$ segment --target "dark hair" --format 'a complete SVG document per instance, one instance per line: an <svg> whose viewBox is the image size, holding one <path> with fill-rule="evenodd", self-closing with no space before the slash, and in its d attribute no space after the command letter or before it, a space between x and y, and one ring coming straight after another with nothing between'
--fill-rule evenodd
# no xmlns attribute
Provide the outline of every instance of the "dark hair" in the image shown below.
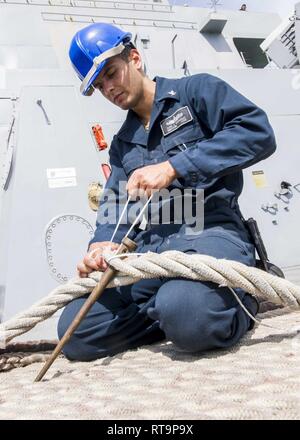
<svg viewBox="0 0 300 440"><path fill-rule="evenodd" d="M135 47L133 43L129 41L130 42L125 42L125 49L121 52L120 57L125 61L129 61L129 59L130 53L132 49L135 49Z"/></svg>

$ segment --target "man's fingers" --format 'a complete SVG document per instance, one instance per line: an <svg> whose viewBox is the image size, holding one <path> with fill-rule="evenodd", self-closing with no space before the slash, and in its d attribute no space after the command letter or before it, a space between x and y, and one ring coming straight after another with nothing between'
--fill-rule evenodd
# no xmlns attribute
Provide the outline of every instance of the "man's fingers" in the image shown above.
<svg viewBox="0 0 300 440"><path fill-rule="evenodd" d="M93 270L98 270L98 266L96 262L96 258L94 257L93 259L89 254L84 257L83 262L85 265Z"/></svg>
<svg viewBox="0 0 300 440"><path fill-rule="evenodd" d="M140 194L140 187L139 182L135 181L134 181L129 184L128 184L126 188L128 193L131 197L133 200L137 199L137 198Z"/></svg>
<svg viewBox="0 0 300 440"><path fill-rule="evenodd" d="M153 186L155 182L153 180L153 176L146 176L142 170L145 170L146 166L144 169L135 170L129 179L127 184L126 189L133 200L135 200L138 198L142 199L143 198L147 199L155 192L160 189L155 186Z"/></svg>
<svg viewBox="0 0 300 440"><path fill-rule="evenodd" d="M83 274L87 274L91 273L94 269L92 269L87 266L82 262L81 262L77 265L77 269L79 273Z"/></svg>
<svg viewBox="0 0 300 440"><path fill-rule="evenodd" d="M108 266L105 260L102 256L101 257L100 255L95 258L96 265L97 263L98 270L102 270L102 271L106 270Z"/></svg>
<svg viewBox="0 0 300 440"><path fill-rule="evenodd" d="M83 262L81 262L77 265L77 269L80 275L79 276L83 275L87 275L94 271L101 271L106 270L107 266L108 267L106 262L102 256L98 256L92 261L87 257L84 258Z"/></svg>
<svg viewBox="0 0 300 440"><path fill-rule="evenodd" d="M133 201L137 200L138 199L147 199L150 192L152 191L148 186L138 183L134 184L134 182L132 185L128 185L126 188L127 191Z"/></svg>
<svg viewBox="0 0 300 440"><path fill-rule="evenodd" d="M141 185L141 181L143 177L140 172L140 170L135 170L130 177L127 183L126 188L126 189L131 196L134 197L138 191Z"/></svg>
<svg viewBox="0 0 300 440"><path fill-rule="evenodd" d="M82 278L86 278L91 272L96 271L102 271L106 270L108 266L105 260L102 255L103 252L108 251L113 251L117 249L120 245L114 242L105 241L105 242L94 243L89 247L89 252L77 266L77 270L78 276Z"/></svg>

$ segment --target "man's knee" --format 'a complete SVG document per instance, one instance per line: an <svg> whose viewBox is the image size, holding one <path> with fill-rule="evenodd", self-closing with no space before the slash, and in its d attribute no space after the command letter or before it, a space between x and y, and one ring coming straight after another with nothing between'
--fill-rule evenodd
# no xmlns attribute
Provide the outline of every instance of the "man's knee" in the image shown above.
<svg viewBox="0 0 300 440"><path fill-rule="evenodd" d="M64 347L63 354L70 360L87 361L106 356L105 349L100 356L101 333L98 328L101 327L101 323L100 316L97 316L97 325L93 325L93 313L92 313L84 318ZM74 300L65 307L59 319L57 327L57 332L59 340L61 340L83 304L86 298L85 297ZM97 347L94 342L97 335ZM104 326L105 322L102 322L102 326Z"/></svg>
<svg viewBox="0 0 300 440"><path fill-rule="evenodd" d="M228 347L235 344L247 330L249 325L249 319L237 304L231 307L231 301L227 304L226 298L220 295L232 295L228 289L224 288L218 288L211 283L203 283L186 280L172 280L164 284L159 290L156 296L155 308L148 311L150 318L159 320L160 324L160 328L165 332L166 338L172 341L177 346L190 352L199 352L211 349Z"/></svg>
<svg viewBox="0 0 300 440"><path fill-rule="evenodd" d="M65 345L62 351L64 355L68 360L81 361L89 361L94 360L100 357L94 347L89 347L85 340L79 338L74 334L70 339ZM107 354L102 354L103 358Z"/></svg>

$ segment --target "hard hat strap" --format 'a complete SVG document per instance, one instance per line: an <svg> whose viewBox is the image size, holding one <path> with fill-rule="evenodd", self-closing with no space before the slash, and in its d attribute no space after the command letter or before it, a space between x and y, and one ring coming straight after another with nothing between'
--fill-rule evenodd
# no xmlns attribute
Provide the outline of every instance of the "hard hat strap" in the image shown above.
<svg viewBox="0 0 300 440"><path fill-rule="evenodd" d="M120 54L125 48L125 47L121 42L121 44L106 51L100 55L94 58L93 63L93 65L83 80L80 87L80 91L82 94L87 85L93 76L97 71L98 68L101 63L107 59Z"/></svg>

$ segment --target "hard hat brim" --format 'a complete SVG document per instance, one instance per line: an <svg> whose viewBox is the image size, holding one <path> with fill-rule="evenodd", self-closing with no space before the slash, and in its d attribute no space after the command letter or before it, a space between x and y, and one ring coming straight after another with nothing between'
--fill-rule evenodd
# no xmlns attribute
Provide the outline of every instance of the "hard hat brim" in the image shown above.
<svg viewBox="0 0 300 440"><path fill-rule="evenodd" d="M102 70L109 59L115 56L120 54L125 48L123 41L121 43L113 47L107 51L98 56L94 58L92 67L83 79L80 87L80 91L83 95L87 96L91 96L95 89L92 87L93 83Z"/></svg>
<svg viewBox="0 0 300 440"><path fill-rule="evenodd" d="M81 94L85 95L86 96L90 96L94 93L95 89L93 86L93 84L96 79L101 72L108 61L108 59L104 61L94 73L86 84L83 87L84 79L81 84L80 89Z"/></svg>

